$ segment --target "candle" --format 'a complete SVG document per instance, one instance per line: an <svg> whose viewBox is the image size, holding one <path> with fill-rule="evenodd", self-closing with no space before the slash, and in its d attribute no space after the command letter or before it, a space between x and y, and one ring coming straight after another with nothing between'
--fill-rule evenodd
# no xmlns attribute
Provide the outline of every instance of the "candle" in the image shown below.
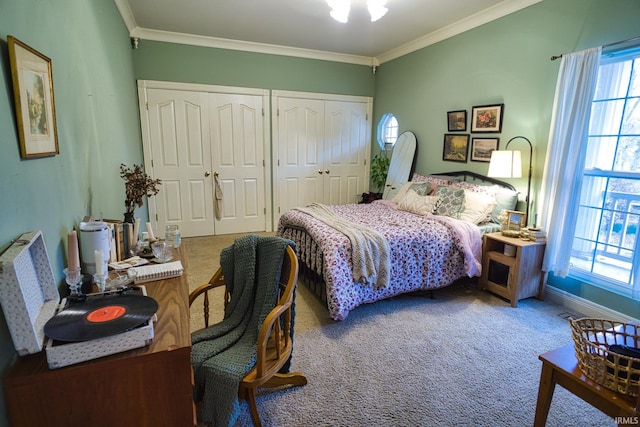
<svg viewBox="0 0 640 427"><path fill-rule="evenodd" d="M99 249L94 251L95 256L96 270L96 275L103 275L104 273L104 257L102 253L102 250Z"/></svg>
<svg viewBox="0 0 640 427"><path fill-rule="evenodd" d="M138 242L140 230L139 229L140 222L140 218L136 218L134 219L133 238L133 242L132 246L135 246Z"/></svg>
<svg viewBox="0 0 640 427"><path fill-rule="evenodd" d="M128 223L127 225L126 223L127 230L128 242L129 248L133 248L135 244L134 241L134 229L132 224Z"/></svg>
<svg viewBox="0 0 640 427"><path fill-rule="evenodd" d="M152 227L150 222L147 222L146 224L146 228L149 238L150 241L155 241L156 239L154 235Z"/></svg>
<svg viewBox="0 0 640 427"><path fill-rule="evenodd" d="M79 270L79 256L78 247L77 232L74 230L68 234L68 269L71 271Z"/></svg>

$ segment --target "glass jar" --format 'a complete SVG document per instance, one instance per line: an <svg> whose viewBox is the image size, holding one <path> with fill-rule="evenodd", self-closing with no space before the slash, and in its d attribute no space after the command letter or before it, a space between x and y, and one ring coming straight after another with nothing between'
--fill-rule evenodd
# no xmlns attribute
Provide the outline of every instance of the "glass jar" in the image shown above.
<svg viewBox="0 0 640 427"><path fill-rule="evenodd" d="M165 226L165 239L167 243L171 245L175 248L179 248L181 244L181 233L177 225L173 224L170 224Z"/></svg>

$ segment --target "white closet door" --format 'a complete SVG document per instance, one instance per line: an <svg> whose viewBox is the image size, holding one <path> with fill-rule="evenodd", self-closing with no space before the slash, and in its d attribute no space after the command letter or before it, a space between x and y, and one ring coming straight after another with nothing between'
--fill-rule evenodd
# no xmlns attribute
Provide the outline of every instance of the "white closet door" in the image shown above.
<svg viewBox="0 0 640 427"><path fill-rule="evenodd" d="M212 93L210 97L210 117L213 169L214 178L216 174L223 193L221 216L215 223L216 234L225 234L258 231L264 231L266 223L265 192L265 164L262 96Z"/></svg>
<svg viewBox="0 0 640 427"><path fill-rule="evenodd" d="M340 204L355 203L368 186L365 182L368 178L366 165L369 154L367 148L367 107L366 103L335 101L325 101L325 138L323 162L324 172L324 189L323 204Z"/></svg>
<svg viewBox="0 0 640 427"><path fill-rule="evenodd" d="M311 99L285 98L278 98L276 105L277 123L277 166L276 191L279 197L279 209L275 214L275 218L292 208L305 206L313 202L323 201L323 187L324 167L322 162L324 146L324 101Z"/></svg>
<svg viewBox="0 0 640 427"><path fill-rule="evenodd" d="M162 180L159 193L152 199L155 205L157 235L162 238L166 224L175 224L179 226L183 236L188 237L214 234L212 179L207 177L207 172L211 170L211 149L209 134L208 98L206 93L146 88L148 107L148 126L153 176ZM150 202L150 215L153 206Z"/></svg>

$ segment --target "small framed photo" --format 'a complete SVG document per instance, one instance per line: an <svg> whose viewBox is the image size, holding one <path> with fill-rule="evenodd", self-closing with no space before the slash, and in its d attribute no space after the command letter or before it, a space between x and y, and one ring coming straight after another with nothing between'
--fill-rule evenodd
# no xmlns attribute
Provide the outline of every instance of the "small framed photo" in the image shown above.
<svg viewBox="0 0 640 427"><path fill-rule="evenodd" d="M507 230L519 232L521 228L526 227L526 213L518 211L506 211L507 219Z"/></svg>
<svg viewBox="0 0 640 427"><path fill-rule="evenodd" d="M499 142L499 138L472 138L471 151L471 161L490 162L492 151L498 150Z"/></svg>
<svg viewBox="0 0 640 427"><path fill-rule="evenodd" d="M495 105L474 106L472 109L471 128L471 132L484 133L499 133L502 129L502 122L504 111L504 104L493 104Z"/></svg>
<svg viewBox="0 0 640 427"><path fill-rule="evenodd" d="M444 134L443 155L443 160L460 162L467 163L469 144L469 134Z"/></svg>
<svg viewBox="0 0 640 427"><path fill-rule="evenodd" d="M451 111L447 112L447 116L448 130L449 132L460 131L467 131L467 110L460 110L458 111Z"/></svg>
<svg viewBox="0 0 640 427"><path fill-rule="evenodd" d="M15 105L20 145L20 152L21 158L31 158L59 155L51 61L50 59L12 36L7 37Z"/></svg>

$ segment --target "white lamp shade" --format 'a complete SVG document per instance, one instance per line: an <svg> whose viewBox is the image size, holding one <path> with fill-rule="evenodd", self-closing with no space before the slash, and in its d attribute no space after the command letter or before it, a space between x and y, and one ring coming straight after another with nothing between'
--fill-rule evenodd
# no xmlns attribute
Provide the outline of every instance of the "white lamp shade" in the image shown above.
<svg viewBox="0 0 640 427"><path fill-rule="evenodd" d="M522 177L521 151L494 150L491 154L489 169L487 174L489 177L504 178L518 178Z"/></svg>

